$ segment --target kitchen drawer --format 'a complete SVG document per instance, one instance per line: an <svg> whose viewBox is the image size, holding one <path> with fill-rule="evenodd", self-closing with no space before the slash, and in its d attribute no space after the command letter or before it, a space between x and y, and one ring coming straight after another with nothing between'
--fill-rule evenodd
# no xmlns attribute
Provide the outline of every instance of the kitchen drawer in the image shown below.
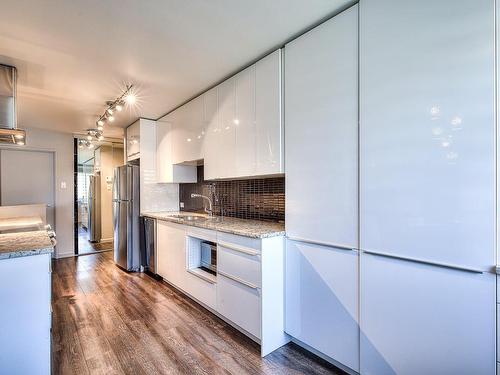
<svg viewBox="0 0 500 375"><path fill-rule="evenodd" d="M260 288L252 287L226 276L219 272L217 279L217 311L222 315L257 338L261 338L261 293Z"/></svg>
<svg viewBox="0 0 500 375"><path fill-rule="evenodd" d="M253 249L237 245L226 243L222 246L219 242L217 250L217 269L222 272L228 274L258 287L261 286L261 255L260 251Z"/></svg>
<svg viewBox="0 0 500 375"><path fill-rule="evenodd" d="M259 238L255 238L247 237L226 233L221 232L217 232L217 241L221 243L229 243L235 245L251 248L255 250L261 250L261 244L262 240Z"/></svg>
<svg viewBox="0 0 500 375"><path fill-rule="evenodd" d="M193 297L207 306L215 310L216 308L216 283L206 280L194 274L190 273L190 271L186 270L186 282L185 291Z"/></svg>

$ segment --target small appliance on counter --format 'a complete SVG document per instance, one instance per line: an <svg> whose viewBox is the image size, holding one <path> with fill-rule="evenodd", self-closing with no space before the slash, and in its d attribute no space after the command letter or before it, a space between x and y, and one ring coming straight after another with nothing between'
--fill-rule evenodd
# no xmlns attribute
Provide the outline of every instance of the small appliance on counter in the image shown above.
<svg viewBox="0 0 500 375"><path fill-rule="evenodd" d="M141 266L140 239L140 223L139 166L135 165L126 165L115 168L114 172L113 189L113 213L114 235L114 260L117 265L127 271L139 271Z"/></svg>

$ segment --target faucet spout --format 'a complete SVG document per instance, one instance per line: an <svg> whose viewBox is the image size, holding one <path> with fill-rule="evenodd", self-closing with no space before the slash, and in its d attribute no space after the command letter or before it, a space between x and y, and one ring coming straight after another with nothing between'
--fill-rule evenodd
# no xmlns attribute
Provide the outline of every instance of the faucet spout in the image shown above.
<svg viewBox="0 0 500 375"><path fill-rule="evenodd" d="M199 194L193 193L191 194L191 198L201 198L204 200L208 201L209 205L208 209L206 208L204 208L205 212L207 212L211 217L213 214L213 209L212 200L207 196Z"/></svg>

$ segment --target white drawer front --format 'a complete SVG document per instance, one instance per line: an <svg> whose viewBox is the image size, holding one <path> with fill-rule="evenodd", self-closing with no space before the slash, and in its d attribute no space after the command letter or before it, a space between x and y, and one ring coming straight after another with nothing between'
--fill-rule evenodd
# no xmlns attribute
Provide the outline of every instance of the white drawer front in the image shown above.
<svg viewBox="0 0 500 375"><path fill-rule="evenodd" d="M261 313L260 309L261 301L260 289L251 287L218 273L217 282L217 311L222 315L259 339L261 338Z"/></svg>
<svg viewBox="0 0 500 375"><path fill-rule="evenodd" d="M259 251L230 244L221 245L219 242L217 254L218 252L217 266L218 270L236 277L246 282L259 287L261 286L261 260L260 251Z"/></svg>
<svg viewBox="0 0 500 375"><path fill-rule="evenodd" d="M258 238L254 238L241 236L222 232L217 232L217 242L229 243L240 246L257 250L261 250L261 244L262 240Z"/></svg>
<svg viewBox="0 0 500 375"><path fill-rule="evenodd" d="M216 284L205 280L201 278L186 271L186 292L190 294L193 297L207 306L215 310L216 308Z"/></svg>

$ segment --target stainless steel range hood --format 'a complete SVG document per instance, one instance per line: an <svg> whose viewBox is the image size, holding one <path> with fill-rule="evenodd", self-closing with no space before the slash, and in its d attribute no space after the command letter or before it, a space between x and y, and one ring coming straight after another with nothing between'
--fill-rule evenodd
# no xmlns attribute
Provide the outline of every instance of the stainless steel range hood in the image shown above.
<svg viewBox="0 0 500 375"><path fill-rule="evenodd" d="M25 131L23 130L17 129L17 111L16 107L17 93L17 70L15 67L3 65L0 64L0 143L5 144L14 144L25 145Z"/></svg>

